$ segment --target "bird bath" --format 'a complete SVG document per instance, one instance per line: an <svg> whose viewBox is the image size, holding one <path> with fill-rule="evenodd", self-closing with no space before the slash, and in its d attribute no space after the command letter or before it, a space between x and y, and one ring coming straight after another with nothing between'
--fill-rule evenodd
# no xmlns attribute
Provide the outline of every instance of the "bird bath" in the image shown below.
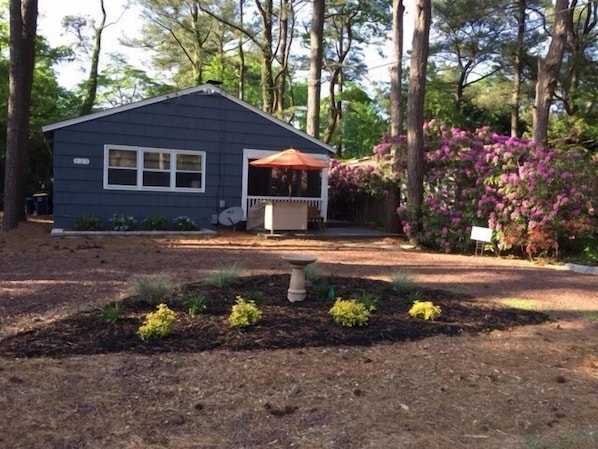
<svg viewBox="0 0 598 449"><path fill-rule="evenodd" d="M282 256L282 259L289 263L292 268L289 288L287 294L287 299L291 302L295 302L304 300L306 296L304 267L316 261L317 257L295 254L291 254Z"/></svg>

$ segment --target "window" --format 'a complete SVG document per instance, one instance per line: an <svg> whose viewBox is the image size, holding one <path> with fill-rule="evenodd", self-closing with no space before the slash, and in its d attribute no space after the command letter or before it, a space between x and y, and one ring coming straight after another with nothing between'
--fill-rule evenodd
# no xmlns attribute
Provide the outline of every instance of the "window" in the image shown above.
<svg viewBox="0 0 598 449"><path fill-rule="evenodd" d="M126 147L106 145L105 153L104 188L111 189L156 190L183 191L204 191L205 153L180 150Z"/></svg>

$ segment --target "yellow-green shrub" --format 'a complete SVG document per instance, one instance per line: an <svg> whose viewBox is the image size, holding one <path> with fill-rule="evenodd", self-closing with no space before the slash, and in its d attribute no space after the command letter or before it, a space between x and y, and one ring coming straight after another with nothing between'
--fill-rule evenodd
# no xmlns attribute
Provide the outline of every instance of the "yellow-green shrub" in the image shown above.
<svg viewBox="0 0 598 449"><path fill-rule="evenodd" d="M232 305L231 313L229 317L229 322L232 327L246 327L255 324L261 319L262 313L254 301L247 301L241 296L236 296L236 304Z"/></svg>
<svg viewBox="0 0 598 449"><path fill-rule="evenodd" d="M422 318L426 320L435 320L439 317L441 313L441 309L439 306L435 306L431 301L415 301L408 313L411 317L418 318Z"/></svg>
<svg viewBox="0 0 598 449"><path fill-rule="evenodd" d="M347 327L360 326L366 324L371 314L367 307L363 304L355 300L345 300L338 298L330 310L329 313L337 324Z"/></svg>
<svg viewBox="0 0 598 449"><path fill-rule="evenodd" d="M148 313L143 323L139 328L137 334L144 340L153 337L164 337L172 333L176 319L176 315L175 312L168 308L166 304L162 303L157 306L157 311Z"/></svg>

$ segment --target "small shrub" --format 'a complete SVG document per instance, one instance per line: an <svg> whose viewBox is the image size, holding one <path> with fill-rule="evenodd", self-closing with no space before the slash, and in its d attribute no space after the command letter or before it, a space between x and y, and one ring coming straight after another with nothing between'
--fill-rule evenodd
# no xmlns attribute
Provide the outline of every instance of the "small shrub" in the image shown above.
<svg viewBox="0 0 598 449"><path fill-rule="evenodd" d="M409 315L414 318L422 318L426 320L435 320L439 317L441 313L441 309L439 306L435 306L431 301L415 301L413 305L409 311Z"/></svg>
<svg viewBox="0 0 598 449"><path fill-rule="evenodd" d="M409 274L402 271L399 271L391 275L391 280L392 288L398 293L406 293L410 292L414 289L415 285L414 281Z"/></svg>
<svg viewBox="0 0 598 449"><path fill-rule="evenodd" d="M355 299L358 303L360 303L364 305L368 311L372 312L376 310L378 302L378 298L374 295L369 293L360 293L362 294L356 296Z"/></svg>
<svg viewBox="0 0 598 449"><path fill-rule="evenodd" d="M157 310L155 312L151 312L146 315L144 322L138 329L138 334L143 341L153 337L163 338L171 334L173 330L176 319L176 315L175 312L168 308L166 304L162 303L157 306Z"/></svg>
<svg viewBox="0 0 598 449"><path fill-rule="evenodd" d="M598 242L597 238L592 240L588 240L586 245L584 246L582 258L582 262L589 265L598 265Z"/></svg>
<svg viewBox="0 0 598 449"><path fill-rule="evenodd" d="M405 299L405 303L410 307L417 301L421 300L422 298L422 293L418 290L414 291L412 291L406 294Z"/></svg>
<svg viewBox="0 0 598 449"><path fill-rule="evenodd" d="M236 296L236 304L232 305L231 313L229 317L229 322L232 327L247 327L255 324L261 319L262 313L253 301L248 301L241 296Z"/></svg>
<svg viewBox="0 0 598 449"><path fill-rule="evenodd" d="M313 288L315 292L317 297L322 298L326 298L334 300L336 296L334 287L328 284L322 280L313 283Z"/></svg>
<svg viewBox="0 0 598 449"><path fill-rule="evenodd" d="M134 217L125 214L119 213L115 213L110 220L112 224L115 231L127 231L132 230L135 223Z"/></svg>
<svg viewBox="0 0 598 449"><path fill-rule="evenodd" d="M180 216L175 218L173 222L174 226L174 229L178 231L193 231L198 229L197 225L196 225L192 219L186 216Z"/></svg>
<svg viewBox="0 0 598 449"><path fill-rule="evenodd" d="M102 229L101 220L96 216L92 214L84 214L76 218L75 225L75 230L84 231L98 231Z"/></svg>
<svg viewBox="0 0 598 449"><path fill-rule="evenodd" d="M247 299L252 302L259 306L260 305L265 301L265 297L263 293L259 291L252 291L247 294Z"/></svg>
<svg viewBox="0 0 598 449"><path fill-rule="evenodd" d="M189 294L184 299L184 303L188 310L189 315L195 317L201 313L206 310L206 299L205 295L201 294Z"/></svg>
<svg viewBox="0 0 598 449"><path fill-rule="evenodd" d="M237 282L241 272L241 268L238 264L234 264L229 267L220 268L215 272L211 274L206 277L205 282L209 285L221 288L227 286L233 285Z"/></svg>
<svg viewBox="0 0 598 449"><path fill-rule="evenodd" d="M316 262L305 266L304 271L305 279L313 283L317 283L320 282L323 276L321 266Z"/></svg>
<svg viewBox="0 0 598 449"><path fill-rule="evenodd" d="M115 303L113 304L107 304L102 307L101 311L104 318L110 325L115 325L118 320L121 316L122 310L119 303Z"/></svg>
<svg viewBox="0 0 598 449"><path fill-rule="evenodd" d="M152 231L150 230L163 231L168 230L168 221L165 217L157 215L153 215L147 217L142 221L141 226L142 229Z"/></svg>
<svg viewBox="0 0 598 449"><path fill-rule="evenodd" d="M164 276L157 276L153 277L145 276L143 277L137 277L132 280L133 285L136 295L138 295L141 300L152 305L155 305L167 301L171 296L173 288L172 280L168 277Z"/></svg>
<svg viewBox="0 0 598 449"><path fill-rule="evenodd" d="M361 326L366 324L371 314L365 305L355 300L345 300L338 298L330 310L329 313L337 324L347 327Z"/></svg>

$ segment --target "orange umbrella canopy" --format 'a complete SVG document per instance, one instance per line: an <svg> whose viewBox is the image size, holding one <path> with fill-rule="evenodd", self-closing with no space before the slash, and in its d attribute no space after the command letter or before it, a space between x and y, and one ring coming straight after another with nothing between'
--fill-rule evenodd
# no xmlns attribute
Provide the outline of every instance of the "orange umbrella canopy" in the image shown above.
<svg viewBox="0 0 598 449"><path fill-rule="evenodd" d="M314 170L328 167L328 163L317 159L296 149L291 148L250 162L250 165L258 167L278 167L299 170Z"/></svg>

